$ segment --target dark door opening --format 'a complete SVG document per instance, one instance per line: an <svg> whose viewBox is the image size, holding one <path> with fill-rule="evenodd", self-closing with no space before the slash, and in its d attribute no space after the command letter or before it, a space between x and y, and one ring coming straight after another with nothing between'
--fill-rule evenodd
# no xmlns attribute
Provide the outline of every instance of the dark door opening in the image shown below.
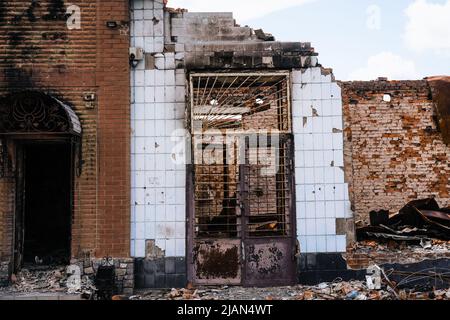
<svg viewBox="0 0 450 320"><path fill-rule="evenodd" d="M71 230L71 149L69 144L63 143L35 143L23 145L23 177L22 198L23 208L23 262L49 265L56 264L65 264L69 262L70 256Z"/></svg>

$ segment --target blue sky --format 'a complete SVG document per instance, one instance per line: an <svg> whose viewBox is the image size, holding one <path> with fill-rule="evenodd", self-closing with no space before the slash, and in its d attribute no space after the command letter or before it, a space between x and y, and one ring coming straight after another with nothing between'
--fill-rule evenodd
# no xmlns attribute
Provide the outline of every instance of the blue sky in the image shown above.
<svg viewBox="0 0 450 320"><path fill-rule="evenodd" d="M346 80L365 80L374 79L380 76L386 76L391 79L418 79L432 75L450 75L450 0L285 0L169 0L169 7L185 7L190 11L233 11L239 24L259 28L274 35L278 41L310 41L319 54L319 61L323 66L333 68L337 79Z"/></svg>

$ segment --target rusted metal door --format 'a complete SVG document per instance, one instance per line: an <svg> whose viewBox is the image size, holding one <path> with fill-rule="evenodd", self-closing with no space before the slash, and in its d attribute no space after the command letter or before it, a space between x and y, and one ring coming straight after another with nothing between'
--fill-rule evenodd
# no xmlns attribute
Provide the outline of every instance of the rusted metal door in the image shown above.
<svg viewBox="0 0 450 320"><path fill-rule="evenodd" d="M295 281L295 264L294 253L295 233L293 221L294 214L291 166L292 160L291 139L286 135L274 141L265 141L261 147L259 139L256 146L251 146L248 139L239 137L238 141L244 145L241 156L237 155L239 144L227 149L221 146L201 145L204 160L207 152L215 153L220 152L227 161L194 165L194 238L192 252L193 271L192 278L196 284L224 284L253 286L288 285Z"/></svg>
<svg viewBox="0 0 450 320"><path fill-rule="evenodd" d="M261 147L261 141L253 147L246 142L244 173L242 175L242 196L244 204L244 218L243 247L244 275L243 284L247 286L262 286L289 285L295 283L295 226L293 218L295 214L295 208L293 200L292 147L289 135L278 136L275 141L266 141Z"/></svg>
<svg viewBox="0 0 450 320"><path fill-rule="evenodd" d="M250 286L290 285L295 282L295 214L292 166L293 156L289 88L289 74L282 72L271 73L217 74L193 74L190 78L192 150L193 165L189 167L187 186L188 192L189 230L188 246L189 276L191 281L197 284L216 285L226 284Z"/></svg>

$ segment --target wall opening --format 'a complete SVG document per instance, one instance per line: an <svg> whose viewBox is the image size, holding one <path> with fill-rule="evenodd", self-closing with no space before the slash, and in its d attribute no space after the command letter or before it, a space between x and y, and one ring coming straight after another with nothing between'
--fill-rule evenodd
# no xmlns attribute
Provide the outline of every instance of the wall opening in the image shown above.
<svg viewBox="0 0 450 320"><path fill-rule="evenodd" d="M292 143L290 104L289 73L192 73L190 80L191 106L191 122L193 158L192 223L190 227L192 240L192 268L190 275L193 282L200 284L285 285L294 283L295 263L292 254L295 241L295 208L293 204Z"/></svg>
<svg viewBox="0 0 450 320"><path fill-rule="evenodd" d="M69 264L70 256L71 222L71 152L69 143L34 143L23 145L23 181L22 186L23 197L24 235L23 260L24 264Z"/></svg>

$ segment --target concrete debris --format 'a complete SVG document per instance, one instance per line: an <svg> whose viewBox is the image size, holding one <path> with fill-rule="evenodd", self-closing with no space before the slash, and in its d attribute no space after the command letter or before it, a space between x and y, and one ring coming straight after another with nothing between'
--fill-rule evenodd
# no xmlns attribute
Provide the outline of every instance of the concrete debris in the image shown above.
<svg viewBox="0 0 450 320"><path fill-rule="evenodd" d="M0 295L10 295L34 293L55 293L81 295L86 298L92 298L96 291L96 289L91 278L87 276L80 277L80 282L75 285L69 283L74 276L72 269L65 266L34 266L27 268L23 268L19 273L12 276L12 284L8 287L0 288Z"/></svg>
<svg viewBox="0 0 450 320"><path fill-rule="evenodd" d="M383 280L379 290L369 289L364 281L353 281L345 282L337 280L330 283L322 283L315 286L304 286L300 285L287 287L255 288L231 287L201 287L189 289L183 288L181 289L142 291L130 298L130 300L412 300L450 300L450 290L434 290L427 292L419 292L411 290L392 290L387 283L386 279Z"/></svg>

